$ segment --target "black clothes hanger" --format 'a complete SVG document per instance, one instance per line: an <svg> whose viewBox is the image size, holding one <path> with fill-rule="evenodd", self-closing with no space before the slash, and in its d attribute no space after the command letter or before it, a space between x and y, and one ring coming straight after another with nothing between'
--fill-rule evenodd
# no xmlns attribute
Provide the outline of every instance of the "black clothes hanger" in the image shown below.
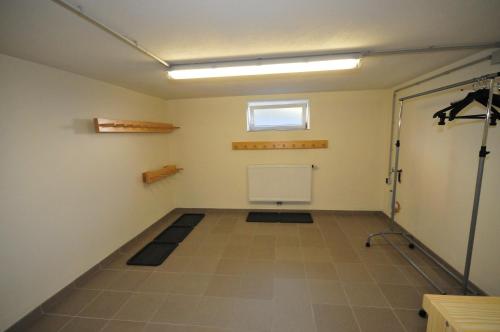
<svg viewBox="0 0 500 332"><path fill-rule="evenodd" d="M444 125L446 119L452 121L457 118L466 119L482 119L486 118L486 114L482 114L466 115L461 116L457 115L466 107L473 102L478 102L487 108L489 96L489 89L481 89L467 94L466 97L459 101L453 102L447 107L437 112L433 116L433 118L439 118L438 125ZM493 94L493 96L490 120L490 125L495 126L497 120L500 120L500 113L494 107L500 107L500 95Z"/></svg>

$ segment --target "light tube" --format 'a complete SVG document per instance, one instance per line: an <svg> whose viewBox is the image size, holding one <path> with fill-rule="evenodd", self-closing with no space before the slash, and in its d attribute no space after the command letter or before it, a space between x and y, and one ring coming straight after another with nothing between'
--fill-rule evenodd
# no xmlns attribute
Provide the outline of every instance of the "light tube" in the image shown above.
<svg viewBox="0 0 500 332"><path fill-rule="evenodd" d="M225 77L248 76L291 73L312 72L340 70L352 69L358 67L360 62L359 56L312 56L314 57L300 58L277 59L250 61L239 61L215 63L201 64L191 66L185 65L172 66L167 72L170 79L191 79L208 78Z"/></svg>

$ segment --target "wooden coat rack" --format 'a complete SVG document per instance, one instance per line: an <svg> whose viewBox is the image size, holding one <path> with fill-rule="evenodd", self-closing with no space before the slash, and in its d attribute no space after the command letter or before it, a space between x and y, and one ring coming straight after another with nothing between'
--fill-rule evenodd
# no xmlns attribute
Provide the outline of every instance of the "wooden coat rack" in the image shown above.
<svg viewBox="0 0 500 332"><path fill-rule="evenodd" d="M168 176L175 174L184 169L180 168L177 168L176 165L167 165L160 169L151 171L147 171L143 173L142 172L143 182L149 184L157 181Z"/></svg>
<svg viewBox="0 0 500 332"><path fill-rule="evenodd" d="M302 140L300 141L256 141L236 142L232 142L232 150L258 150L281 149L313 149L328 148L328 140Z"/></svg>
<svg viewBox="0 0 500 332"><path fill-rule="evenodd" d="M95 129L97 133L125 133L129 132L138 133L167 133L179 128L169 123L149 122L140 121L124 120L115 120L100 118L94 118Z"/></svg>

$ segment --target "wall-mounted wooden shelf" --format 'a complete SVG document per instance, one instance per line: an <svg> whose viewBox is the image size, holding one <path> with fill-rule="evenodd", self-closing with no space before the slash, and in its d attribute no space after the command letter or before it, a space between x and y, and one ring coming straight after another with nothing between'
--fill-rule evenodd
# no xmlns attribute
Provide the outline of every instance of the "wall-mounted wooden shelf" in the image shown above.
<svg viewBox="0 0 500 332"><path fill-rule="evenodd" d="M232 150L257 150L280 149L313 149L328 148L328 140L303 140L301 141L256 141L236 142L232 142Z"/></svg>
<svg viewBox="0 0 500 332"><path fill-rule="evenodd" d="M157 181L161 179L174 174L184 169L180 168L177 168L176 165L168 165L160 169L151 171L144 172L142 175L143 179L143 182L149 184Z"/></svg>
<svg viewBox="0 0 500 332"><path fill-rule="evenodd" d="M123 133L127 132L144 133L167 133L179 128L171 124L167 123L148 122L127 120L115 120L99 118L94 118L95 129L97 133Z"/></svg>

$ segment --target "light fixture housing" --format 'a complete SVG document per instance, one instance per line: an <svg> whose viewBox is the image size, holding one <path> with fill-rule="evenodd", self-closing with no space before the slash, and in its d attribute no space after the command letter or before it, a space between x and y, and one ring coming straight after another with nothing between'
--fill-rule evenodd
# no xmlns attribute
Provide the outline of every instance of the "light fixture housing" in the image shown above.
<svg viewBox="0 0 500 332"><path fill-rule="evenodd" d="M194 79L224 77L249 76L292 73L313 72L352 69L359 67L361 54L349 54L347 55L322 55L302 57L279 58L222 62L218 62L190 65L174 65L167 71L169 79Z"/></svg>

